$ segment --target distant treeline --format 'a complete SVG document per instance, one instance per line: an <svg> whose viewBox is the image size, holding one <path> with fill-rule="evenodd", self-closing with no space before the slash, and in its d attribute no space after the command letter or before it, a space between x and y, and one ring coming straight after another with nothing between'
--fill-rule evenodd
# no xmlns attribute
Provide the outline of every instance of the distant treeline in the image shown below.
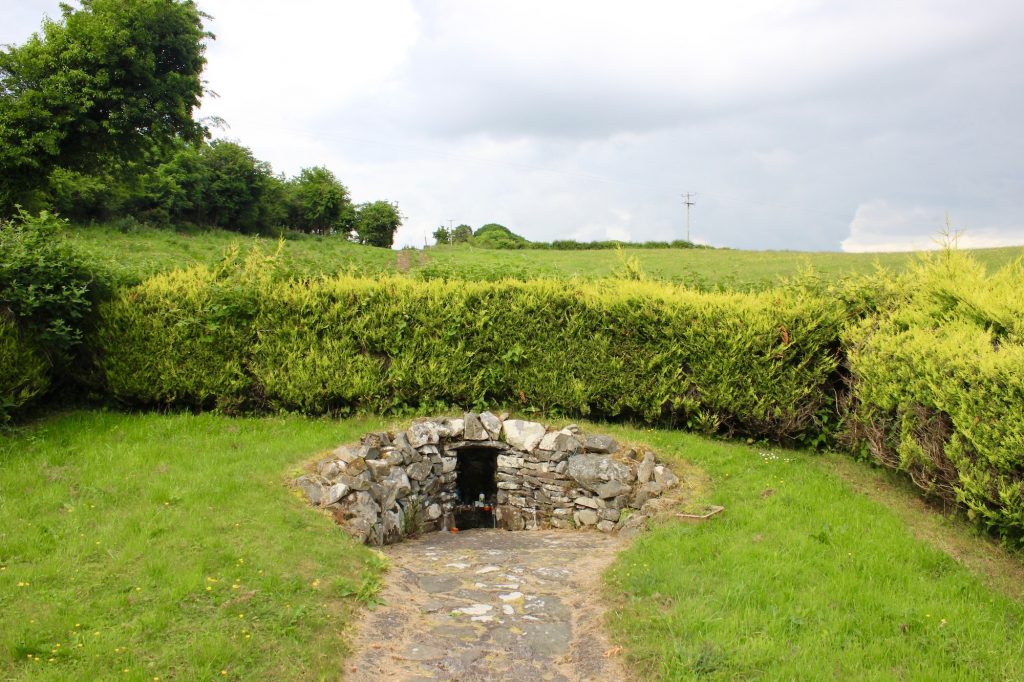
<svg viewBox="0 0 1024 682"><path fill-rule="evenodd" d="M630 242L614 240L583 242L572 240L556 240L551 242L530 242L526 245L521 247L497 247L501 248L522 248L548 250L603 250L621 248L659 249L704 249L713 247L694 243L686 240Z"/></svg>
<svg viewBox="0 0 1024 682"><path fill-rule="evenodd" d="M50 210L76 223L100 222L117 224L124 221L160 227L211 227L251 234L279 234L289 230L321 235L338 234L367 245L390 247L402 219L397 206L388 200L354 204L347 188L328 168L317 166L305 168L291 178L274 173L268 162L259 160L250 149L235 141L215 140L196 144L180 143L160 158L115 169L98 168L86 173L58 167L28 198L29 210Z"/></svg>
<svg viewBox="0 0 1024 682"><path fill-rule="evenodd" d="M699 245L687 240L633 242L614 240L583 242L572 240L555 240L551 242L532 242L502 225L490 222L474 231L470 226L463 224L451 229L441 226L432 233L438 245L463 243L480 248L518 250L525 249L548 250L606 250L620 248L671 249L712 248L704 245Z"/></svg>
<svg viewBox="0 0 1024 682"><path fill-rule="evenodd" d="M60 19L44 19L41 30L19 46L0 46L0 219L24 220L25 213L56 212L76 222L96 221L221 228L246 233L276 234L289 229L318 234L337 234L365 244L390 248L401 218L397 205L385 200L354 205L347 189L326 167L310 165L290 179L276 173L241 143L210 139L210 130L193 116L204 90L205 41L214 37L203 26L204 15L191 0L85 0L79 9L62 3Z"/></svg>

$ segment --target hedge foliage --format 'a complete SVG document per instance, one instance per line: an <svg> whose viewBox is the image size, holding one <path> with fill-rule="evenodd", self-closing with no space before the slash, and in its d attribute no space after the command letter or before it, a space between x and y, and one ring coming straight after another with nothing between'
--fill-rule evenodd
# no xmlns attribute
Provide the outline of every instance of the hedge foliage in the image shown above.
<svg viewBox="0 0 1024 682"><path fill-rule="evenodd" d="M46 392L50 385L49 374L50 367L44 355L30 345L14 323L0 315L0 426L6 425L18 411L31 401Z"/></svg>
<svg viewBox="0 0 1024 682"><path fill-rule="evenodd" d="M909 285L901 305L851 328L846 336L852 373L853 433L881 463L906 471L921 488L933 495L963 504L974 518L1000 535L1018 542L1024 537L1024 301L1019 297L1024 271L1018 262L988 277L978 264L956 252L944 252L925 263L907 278Z"/></svg>
<svg viewBox="0 0 1024 682"><path fill-rule="evenodd" d="M785 440L813 433L817 415L830 409L833 398L825 389L834 378L843 309L822 298L779 291L759 294L704 294L650 282L608 281L590 284L549 281L484 283L417 281L396 276L377 280L347 276L305 281L277 281L263 266L237 268L198 268L155 277L101 306L97 340L100 367L111 393L127 404L298 410L308 414L342 413L355 409L387 411L409 407L511 405L551 412L683 422L693 428Z"/></svg>
<svg viewBox="0 0 1024 682"><path fill-rule="evenodd" d="M91 315L95 294L99 289L95 272L63 238L64 220L45 212L33 217L19 210L13 219L0 222L0 424L5 424L17 410L44 393L68 374L83 338L83 327Z"/></svg>

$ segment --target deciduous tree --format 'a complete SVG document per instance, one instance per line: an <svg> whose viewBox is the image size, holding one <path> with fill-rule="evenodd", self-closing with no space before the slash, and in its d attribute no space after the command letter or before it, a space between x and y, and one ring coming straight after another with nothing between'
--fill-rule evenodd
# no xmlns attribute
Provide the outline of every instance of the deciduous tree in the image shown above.
<svg viewBox="0 0 1024 682"><path fill-rule="evenodd" d="M41 31L21 45L0 50L0 212L11 212L13 205L43 187L52 170L59 167L74 171L93 171L102 166L139 158L183 139L198 142L205 131L192 117L203 90L200 75L205 64L203 16L191 0L81 0L80 10L63 4L61 19L44 21Z"/></svg>
<svg viewBox="0 0 1024 682"><path fill-rule="evenodd" d="M337 231L347 234L351 231L355 220L355 210L351 202L347 188L327 168L319 167L304 168L291 182L292 197L291 226L305 232L321 234L327 234Z"/></svg>
<svg viewBox="0 0 1024 682"><path fill-rule="evenodd" d="M395 232L402 223L402 218L397 205L388 201L376 201L360 205L357 211L355 225L356 239L359 243L374 246L390 248L393 244Z"/></svg>

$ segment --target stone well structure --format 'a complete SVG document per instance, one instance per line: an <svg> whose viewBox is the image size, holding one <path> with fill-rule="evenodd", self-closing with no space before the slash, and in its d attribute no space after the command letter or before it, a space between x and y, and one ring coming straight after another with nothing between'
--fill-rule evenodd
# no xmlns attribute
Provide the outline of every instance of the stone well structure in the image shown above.
<svg viewBox="0 0 1024 682"><path fill-rule="evenodd" d="M574 424L555 431L539 423L486 413L465 413L463 417L418 420L402 433L367 433L358 445L342 446L316 465L316 471L297 478L295 484L314 506L331 510L340 524L361 540L374 546L396 542L406 535L454 527L457 514L476 508L493 515L493 526L511 530L592 527L607 533L625 527L638 528L650 513L648 501L679 485L679 478L650 451L623 450L609 435L585 434Z"/></svg>

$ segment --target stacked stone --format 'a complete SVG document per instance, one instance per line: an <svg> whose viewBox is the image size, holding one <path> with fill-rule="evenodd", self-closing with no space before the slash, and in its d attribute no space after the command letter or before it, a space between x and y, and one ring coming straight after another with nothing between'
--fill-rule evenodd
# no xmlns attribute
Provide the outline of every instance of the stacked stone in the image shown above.
<svg viewBox="0 0 1024 682"><path fill-rule="evenodd" d="M314 505L332 510L340 523L359 539L374 546L394 542L414 533L449 527L457 500L457 455L462 448L487 449L497 452L497 525L508 530L584 527L592 526L606 533L627 525L625 509L633 509L629 523L633 528L646 517L647 502L678 484L678 478L649 451L640 456L633 450L622 451L617 441L606 435L585 435L575 424L556 431L535 422L512 419L488 413L465 413L463 418L444 418L418 421L403 433L368 433L356 447L342 446L317 465L316 471L294 481Z"/></svg>

